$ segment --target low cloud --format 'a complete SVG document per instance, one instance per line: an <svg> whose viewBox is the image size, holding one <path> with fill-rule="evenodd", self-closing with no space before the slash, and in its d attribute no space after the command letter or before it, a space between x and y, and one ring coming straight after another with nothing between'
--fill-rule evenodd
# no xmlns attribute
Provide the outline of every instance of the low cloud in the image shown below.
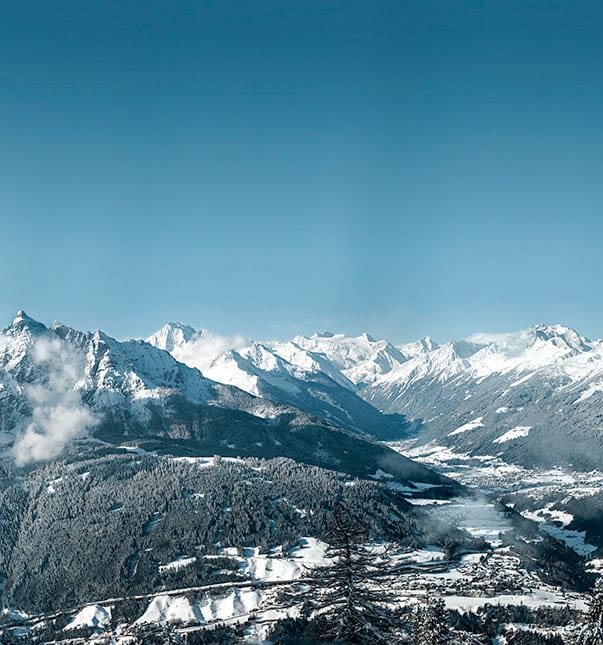
<svg viewBox="0 0 603 645"><path fill-rule="evenodd" d="M31 355L34 365L47 374L43 383L38 383L27 387L26 394L32 406L32 415L27 427L17 438L13 447L13 455L16 462L21 465L28 463L50 459L57 456L70 441L82 435L89 429L98 423L97 417L83 402L79 391L75 387L77 383L84 375L83 359L74 352L61 340L44 338L38 340L32 348Z"/></svg>
<svg viewBox="0 0 603 645"><path fill-rule="evenodd" d="M199 334L182 346L176 347L172 353L177 360L191 367L195 367L201 371L208 368L211 364L218 356L227 351L241 349L249 345L249 341L242 336L227 337L214 334L210 332L204 332Z"/></svg>

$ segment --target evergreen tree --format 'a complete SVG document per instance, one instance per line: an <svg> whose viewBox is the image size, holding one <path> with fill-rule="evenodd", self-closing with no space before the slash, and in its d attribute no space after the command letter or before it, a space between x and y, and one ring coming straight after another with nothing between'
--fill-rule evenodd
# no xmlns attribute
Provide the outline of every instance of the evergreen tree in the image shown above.
<svg viewBox="0 0 603 645"><path fill-rule="evenodd" d="M451 636L450 627L445 607L445 602L441 599L431 599L420 606L416 608L413 619L412 640L413 645L445 645L451 642Z"/></svg>
<svg viewBox="0 0 603 645"><path fill-rule="evenodd" d="M307 577L308 588L304 595L306 611L319 615L326 625L324 639L336 642L353 643L390 644L400 641L399 610L395 610L395 599L381 585L390 575L388 557L377 555L364 545L369 538L367 526L345 504L339 504L334 510L331 526L324 538L328 545L326 554L332 561L332 565L312 570L311 577Z"/></svg>
<svg viewBox="0 0 603 645"><path fill-rule="evenodd" d="M575 641L576 645L603 645L603 578L599 578L593 589L590 605L585 624L581 628Z"/></svg>

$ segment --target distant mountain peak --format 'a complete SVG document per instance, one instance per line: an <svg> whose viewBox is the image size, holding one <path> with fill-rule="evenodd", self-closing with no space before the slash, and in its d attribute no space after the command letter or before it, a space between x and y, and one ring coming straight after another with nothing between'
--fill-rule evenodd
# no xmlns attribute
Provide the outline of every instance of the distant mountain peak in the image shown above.
<svg viewBox="0 0 603 645"><path fill-rule="evenodd" d="M442 347L429 336L423 338L412 342L397 346L397 347L407 359L422 354L426 354Z"/></svg>
<svg viewBox="0 0 603 645"><path fill-rule="evenodd" d="M197 330L191 326L183 323L177 322L172 321L165 324L162 328L168 331L180 331L188 336L192 336L196 334Z"/></svg>
<svg viewBox="0 0 603 645"><path fill-rule="evenodd" d="M436 342L429 336L426 336L418 341L417 341L424 349L426 351L433 351L441 346Z"/></svg>
<svg viewBox="0 0 603 645"><path fill-rule="evenodd" d="M561 324L554 324L536 323L525 329L519 331L507 333L477 333L469 336L466 340L472 343L519 349L533 346L537 341L546 342L552 342L558 346L564 345L578 351L588 351L592 345L592 341L578 333L574 328Z"/></svg>
<svg viewBox="0 0 603 645"><path fill-rule="evenodd" d="M559 323L555 324L539 323L534 323L530 328L530 330L550 336L561 336L569 333L578 335L578 332L573 328Z"/></svg>
<svg viewBox="0 0 603 645"><path fill-rule="evenodd" d="M205 334L205 330L199 332L189 325L178 322L169 322L147 339L147 342L161 349L171 352L174 348L192 340L197 336Z"/></svg>
<svg viewBox="0 0 603 645"><path fill-rule="evenodd" d="M20 332L27 331L34 334L48 331L46 326L42 323L28 316L26 312L22 309L18 311L12 323L5 331L11 330L18 333Z"/></svg>
<svg viewBox="0 0 603 645"><path fill-rule="evenodd" d="M371 335L366 332L363 332L359 337L370 343L374 343L377 342Z"/></svg>
<svg viewBox="0 0 603 645"><path fill-rule="evenodd" d="M551 324L539 322L532 325L529 328L531 331L538 332L553 336L556 335L562 335L569 332L577 333L574 329L568 326L559 323L555 324Z"/></svg>
<svg viewBox="0 0 603 645"><path fill-rule="evenodd" d="M13 321L12 325L15 326L23 322L28 323L36 323L40 324L32 318L22 309L17 311L17 312Z"/></svg>
<svg viewBox="0 0 603 645"><path fill-rule="evenodd" d="M530 327L530 331L535 340L540 340L546 342L552 342L558 345L562 343L571 349L577 351L589 351L591 348L591 341L587 338L582 336L574 329L561 324L550 325L539 323Z"/></svg>

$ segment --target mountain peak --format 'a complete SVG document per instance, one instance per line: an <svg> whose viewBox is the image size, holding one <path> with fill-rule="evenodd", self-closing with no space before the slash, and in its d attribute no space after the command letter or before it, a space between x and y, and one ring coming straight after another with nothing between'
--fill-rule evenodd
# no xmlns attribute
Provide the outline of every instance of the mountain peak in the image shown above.
<svg viewBox="0 0 603 645"><path fill-rule="evenodd" d="M562 335L567 333L571 333L578 334L573 328L559 323L558 324L536 323L530 326L530 330L536 333L544 334L548 336L557 336Z"/></svg>
<svg viewBox="0 0 603 645"><path fill-rule="evenodd" d="M397 346L397 347L407 359L413 357L429 353L439 348L441 346L430 337L426 335L424 338L412 342Z"/></svg>
<svg viewBox="0 0 603 645"><path fill-rule="evenodd" d="M541 322L537 322L530 325L529 330L546 330L552 333L569 330L570 328L560 323L552 324Z"/></svg>
<svg viewBox="0 0 603 645"><path fill-rule="evenodd" d="M179 330L188 335L193 335L198 332L191 326L183 323L177 322L172 321L165 324L162 329L173 331Z"/></svg>
<svg viewBox="0 0 603 645"><path fill-rule="evenodd" d="M159 348L172 352L174 348L192 340L199 332L190 326L179 322L169 322L156 332L147 338L147 342Z"/></svg>
<svg viewBox="0 0 603 645"><path fill-rule="evenodd" d="M26 330L35 333L41 333L47 331L46 325L28 316L25 311L21 309L22 310L17 311L16 315L12 323L8 329L11 329L17 332L21 332Z"/></svg>
<svg viewBox="0 0 603 645"><path fill-rule="evenodd" d="M451 349L457 357L462 358L468 358L484 347L482 344L468 341L469 340L456 340L449 343Z"/></svg>
<svg viewBox="0 0 603 645"><path fill-rule="evenodd" d="M376 341L371 335L366 332L363 332L359 337L370 343L375 343Z"/></svg>
<svg viewBox="0 0 603 645"><path fill-rule="evenodd" d="M418 341L425 351L433 351L433 350L438 348L439 344L434 341L430 336L425 336L425 337L421 339Z"/></svg>
<svg viewBox="0 0 603 645"><path fill-rule="evenodd" d="M328 331L318 332L320 331L315 331L312 336L312 338L332 338L336 335L332 332Z"/></svg>
<svg viewBox="0 0 603 645"><path fill-rule="evenodd" d="M557 345L564 344L573 350L582 351L587 351L591 348L589 339L580 335L573 328L560 324L551 325L540 323L531 326L529 331L535 341L540 340L546 342L552 342Z"/></svg>
<svg viewBox="0 0 603 645"><path fill-rule="evenodd" d="M23 321L33 321L33 319L27 315L25 311L21 309L17 311L13 324L14 325L18 324Z"/></svg>

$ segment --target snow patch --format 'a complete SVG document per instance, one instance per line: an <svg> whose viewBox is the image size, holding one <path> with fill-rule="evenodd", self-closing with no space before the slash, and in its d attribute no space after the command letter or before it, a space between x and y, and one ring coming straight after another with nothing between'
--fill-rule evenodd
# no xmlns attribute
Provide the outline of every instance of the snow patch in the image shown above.
<svg viewBox="0 0 603 645"><path fill-rule="evenodd" d="M84 627L90 627L94 628L99 627L105 627L109 625L111 621L111 608L98 605L89 605L80 610L67 626L64 629L64 631L72 630Z"/></svg>
<svg viewBox="0 0 603 645"><path fill-rule="evenodd" d="M164 565L159 565L159 571L163 573L163 572L172 570L176 571L191 565L196 561L196 557L181 557L177 559Z"/></svg>
<svg viewBox="0 0 603 645"><path fill-rule="evenodd" d="M477 417L477 418L461 426L446 435L449 436L453 436L464 433L464 432L476 429L483 426L483 417Z"/></svg>
<svg viewBox="0 0 603 645"><path fill-rule="evenodd" d="M573 403L576 404L582 403L590 398L595 394L599 392L603 392L603 382L599 382L589 385Z"/></svg>
<svg viewBox="0 0 603 645"><path fill-rule="evenodd" d="M165 595L161 595L152 599L145 612L137 619L136 623L140 624L147 623L166 623L177 624L204 623L205 621L198 605L194 605L185 597L177 597Z"/></svg>
<svg viewBox="0 0 603 645"><path fill-rule="evenodd" d="M518 438L528 436L529 432L532 428L532 426L517 426L505 433L501 436L492 442L498 444L504 443Z"/></svg>
<svg viewBox="0 0 603 645"><path fill-rule="evenodd" d="M375 473L375 474L369 476L372 478L377 480L386 479L393 479L393 475L380 469L377 469Z"/></svg>
<svg viewBox="0 0 603 645"><path fill-rule="evenodd" d="M514 388L526 382L532 378L536 373L537 372L532 372L528 374L510 384L510 387Z"/></svg>

